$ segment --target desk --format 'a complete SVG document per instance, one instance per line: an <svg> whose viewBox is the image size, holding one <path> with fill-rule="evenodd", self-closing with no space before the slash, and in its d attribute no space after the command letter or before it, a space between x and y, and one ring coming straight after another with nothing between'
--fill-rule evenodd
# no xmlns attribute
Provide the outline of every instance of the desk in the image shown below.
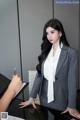
<svg viewBox="0 0 80 120"><path fill-rule="evenodd" d="M61 112L62 111L55 110L45 107L38 105L37 104L37 109L35 109L31 106L29 106L23 109L19 108L19 105L22 100L16 98L15 101L14 99L10 106L8 110L7 111L9 115L18 117L26 120L71 120L69 119L71 118L66 115L62 115ZM9 120L14 120L14 118L13 118ZM18 118L15 120L20 120Z"/></svg>
<svg viewBox="0 0 80 120"><path fill-rule="evenodd" d="M62 116L61 111L55 110L45 107L37 105L37 109L32 108L32 106L30 106L26 108L25 109L25 119L28 120L70 120L73 118L67 115L63 115Z"/></svg>
<svg viewBox="0 0 80 120"><path fill-rule="evenodd" d="M71 120L68 116L64 115L61 115L61 112L57 110L55 110L45 107L37 105L37 109L35 109L31 106L26 107L28 108L21 109L24 110L25 113L24 116L23 113L21 113L22 115L19 116L19 113L18 116L19 117L23 118L22 119L13 117L9 117L10 120ZM13 116L15 116L14 113ZM16 113L16 108L15 111ZM9 114L10 116L10 113Z"/></svg>

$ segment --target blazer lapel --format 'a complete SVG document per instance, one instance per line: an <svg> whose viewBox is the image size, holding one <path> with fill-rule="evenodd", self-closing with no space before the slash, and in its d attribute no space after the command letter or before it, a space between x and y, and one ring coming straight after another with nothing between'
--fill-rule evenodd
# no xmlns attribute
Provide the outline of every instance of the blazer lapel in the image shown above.
<svg viewBox="0 0 80 120"><path fill-rule="evenodd" d="M64 62L64 61L66 58L67 53L68 49L66 46L63 46L61 51L59 59L56 70L56 75L57 75Z"/></svg>
<svg viewBox="0 0 80 120"><path fill-rule="evenodd" d="M59 60L57 65L55 77L57 75L59 71L62 66L64 61L66 58L66 57L68 50L68 46L67 48L64 44L63 46L60 54ZM44 65L45 59L42 64L41 70L42 76L43 78L44 74Z"/></svg>

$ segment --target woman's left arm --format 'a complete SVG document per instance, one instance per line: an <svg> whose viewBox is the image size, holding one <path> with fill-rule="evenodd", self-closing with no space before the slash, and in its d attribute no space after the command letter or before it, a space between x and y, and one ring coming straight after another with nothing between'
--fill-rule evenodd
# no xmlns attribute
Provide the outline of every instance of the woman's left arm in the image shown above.
<svg viewBox="0 0 80 120"><path fill-rule="evenodd" d="M68 77L68 107L72 108L76 108L76 101L77 93L77 89L78 85L77 87L78 79L78 74L79 76L78 71L79 73L78 65L79 67L78 61L79 63L78 59L78 55L76 51L74 50L72 50L69 55L69 60L70 58L69 62L70 60L69 64L69 68Z"/></svg>
<svg viewBox="0 0 80 120"><path fill-rule="evenodd" d="M72 48L69 52L69 65L68 78L68 105L67 109L63 112L69 112L70 114L74 112L76 107L76 101L77 93L77 89L78 75L79 75L78 72L79 72L78 68L79 64L78 65L79 60L78 62L78 56L77 52L73 49Z"/></svg>

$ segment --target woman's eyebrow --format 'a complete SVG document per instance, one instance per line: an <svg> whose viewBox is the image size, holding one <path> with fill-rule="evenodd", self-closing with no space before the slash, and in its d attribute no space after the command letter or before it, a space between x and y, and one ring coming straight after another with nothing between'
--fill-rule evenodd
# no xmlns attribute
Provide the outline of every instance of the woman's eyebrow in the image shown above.
<svg viewBox="0 0 80 120"><path fill-rule="evenodd" d="M56 30L50 30L49 32L54 32ZM48 32L47 30L46 33L48 33Z"/></svg>

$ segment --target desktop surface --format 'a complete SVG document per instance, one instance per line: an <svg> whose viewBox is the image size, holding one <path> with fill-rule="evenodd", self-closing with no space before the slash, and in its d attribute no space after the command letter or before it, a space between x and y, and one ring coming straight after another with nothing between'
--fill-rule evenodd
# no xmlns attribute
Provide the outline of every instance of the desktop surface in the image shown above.
<svg viewBox="0 0 80 120"><path fill-rule="evenodd" d="M68 114L62 114L62 112L57 110L52 109L38 105L37 104L37 109L32 108L32 106L30 106L26 108L25 109L25 120L71 120L73 117ZM75 120L76 120L76 119L75 118Z"/></svg>
<svg viewBox="0 0 80 120"><path fill-rule="evenodd" d="M43 106L37 105L37 109L35 109L31 106L29 106L23 109L19 108L19 104L20 100L19 102L18 99L17 100L16 104L15 104L11 107L8 109L8 113L9 115L21 118L25 120L70 120L73 118L67 114L63 115L65 114L61 114L61 111L56 110L48 108ZM15 119L18 120L18 118Z"/></svg>

